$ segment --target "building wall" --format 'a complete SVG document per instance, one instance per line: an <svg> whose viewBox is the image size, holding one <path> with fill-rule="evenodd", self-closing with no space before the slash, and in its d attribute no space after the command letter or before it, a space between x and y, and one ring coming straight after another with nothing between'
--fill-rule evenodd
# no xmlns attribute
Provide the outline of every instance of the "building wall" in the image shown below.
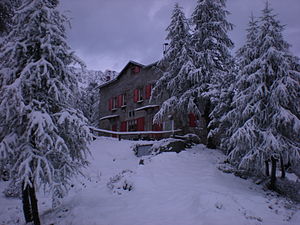
<svg viewBox="0 0 300 225"><path fill-rule="evenodd" d="M145 67L139 66L140 70L138 73L132 71L137 65L129 63L121 73L116 81L112 81L111 83L104 86L100 88L100 117L102 118L111 115L119 115L119 117L113 119L109 119L101 120L99 126L103 129L111 130L114 128L119 131L121 128L121 124L123 121L127 121L127 127L129 127L130 120L132 124L133 122L139 118L144 118L144 130L152 130L152 123L153 117L158 110L158 108L154 108L146 110L134 111L137 109L149 105L149 99L145 99L146 91L146 86L151 84L153 85L159 78L159 74L155 73L153 66L149 66ZM118 107L112 110L109 109L109 102L111 98L116 97L126 93L125 101L127 106L123 107ZM143 101L134 102L134 89L139 89L143 98ZM151 105L158 104L156 103L151 103Z"/></svg>
<svg viewBox="0 0 300 225"><path fill-rule="evenodd" d="M136 111L134 110L149 105L161 105L162 102L153 102L149 103L149 99L145 99L146 85L153 84L160 78L160 75L154 71L154 66L144 66L137 64L129 63L121 72L115 81L112 81L104 86L100 87L100 116L101 118L112 115L118 115L118 117L111 119L100 120L99 126L101 129L110 130L122 131L122 122L126 121L127 128L131 128L129 125L140 118L144 118L144 125L143 130L159 130L164 127L166 131L171 129L170 122L166 120L164 124L156 125L152 125L153 118L159 109L158 107L145 110ZM179 121L175 120L175 128L184 130L181 134L192 132L199 135L205 144L207 132L204 118L198 118L197 126L191 126L188 121L187 124L183 124ZM109 103L110 99L121 95L126 94L126 107L118 107L110 111ZM134 102L134 89L140 89L144 100L138 102ZM134 74L133 69L136 66L140 66L140 71ZM171 135L169 134L165 135L151 135L151 137L158 138ZM134 138L134 136L125 136L129 138Z"/></svg>

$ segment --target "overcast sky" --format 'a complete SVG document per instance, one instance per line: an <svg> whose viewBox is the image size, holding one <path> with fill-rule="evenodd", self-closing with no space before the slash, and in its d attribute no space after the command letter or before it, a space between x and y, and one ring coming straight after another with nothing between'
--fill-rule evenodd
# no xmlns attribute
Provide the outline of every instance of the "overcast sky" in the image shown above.
<svg viewBox="0 0 300 225"><path fill-rule="evenodd" d="M171 13L176 2L177 2L183 7L187 17L189 17L195 7L197 0L61 0L60 10L71 19L72 28L68 30L68 42L79 57L85 61L89 69L102 70L109 69L120 71L130 59L145 64L149 64L161 58L163 45L166 35L165 29L169 25ZM286 25L284 35L287 41L292 45L291 50L295 55L300 56L300 0L268 0L282 24ZM260 16L266 0L227 0L227 9L231 14L227 19L235 25L234 30L229 34L235 44L235 49L241 46L245 38L245 30L252 11L255 16Z"/></svg>

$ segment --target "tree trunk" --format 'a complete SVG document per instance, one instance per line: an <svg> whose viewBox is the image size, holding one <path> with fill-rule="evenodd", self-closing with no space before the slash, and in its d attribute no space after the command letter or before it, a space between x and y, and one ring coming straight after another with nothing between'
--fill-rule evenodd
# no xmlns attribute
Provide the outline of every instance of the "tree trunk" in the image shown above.
<svg viewBox="0 0 300 225"><path fill-rule="evenodd" d="M284 166L282 154L280 154L280 159L281 173L281 178L285 178L285 167Z"/></svg>
<svg viewBox="0 0 300 225"><path fill-rule="evenodd" d="M24 215L26 223L33 222L34 224L35 225L40 225L40 221L39 217L38 210L37 200L35 192L35 188L28 185L27 184L24 190L22 190L22 194L23 210Z"/></svg>
<svg viewBox="0 0 300 225"><path fill-rule="evenodd" d="M267 160L265 160L265 167L266 171L265 169L266 175L266 176L270 176L269 167L269 161Z"/></svg>
<svg viewBox="0 0 300 225"><path fill-rule="evenodd" d="M271 156L271 160L272 166L271 175L270 188L271 190L275 190L276 186L276 167L277 159L273 156Z"/></svg>
<svg viewBox="0 0 300 225"><path fill-rule="evenodd" d="M32 213L34 225L40 225L40 221L39 217L37 200L34 186L33 186L29 188L30 192L30 196L31 204Z"/></svg>
<svg viewBox="0 0 300 225"><path fill-rule="evenodd" d="M23 211L26 223L34 221L33 220L33 218L31 208L30 199L29 186L27 185L24 190L23 188L23 184L22 187L22 195Z"/></svg>

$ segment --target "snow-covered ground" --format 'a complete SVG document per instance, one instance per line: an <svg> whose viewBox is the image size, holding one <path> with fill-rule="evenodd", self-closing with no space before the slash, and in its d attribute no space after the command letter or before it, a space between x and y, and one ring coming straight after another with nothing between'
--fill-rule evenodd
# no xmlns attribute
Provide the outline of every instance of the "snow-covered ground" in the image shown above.
<svg viewBox="0 0 300 225"><path fill-rule="evenodd" d="M224 174L216 168L216 163L223 159L223 155L215 150L206 149L203 145L199 145L178 154L174 153L164 153L144 160L144 165L139 165L139 159L134 154L130 147L138 142L124 140L120 141L110 138L100 138L91 144L92 159L90 167L85 170L87 177L74 181L74 187L58 209L51 210L49 199L39 193L39 204L42 224L67 225L228 225L283 225L287 224L300 225L300 208L287 200L277 197L274 193L261 191L261 186L254 185L251 181L241 179L230 174ZM5 198L1 192L0 199L0 225L24 224L22 212L21 200ZM5 188L5 182L0 182L0 192Z"/></svg>

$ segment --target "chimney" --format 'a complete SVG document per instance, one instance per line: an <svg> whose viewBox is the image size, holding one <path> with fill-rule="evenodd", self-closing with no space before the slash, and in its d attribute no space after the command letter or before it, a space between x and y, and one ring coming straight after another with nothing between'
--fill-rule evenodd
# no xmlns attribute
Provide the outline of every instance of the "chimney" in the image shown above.
<svg viewBox="0 0 300 225"><path fill-rule="evenodd" d="M169 43L168 45L168 43L164 43L163 48L163 55L165 55L167 51Z"/></svg>

